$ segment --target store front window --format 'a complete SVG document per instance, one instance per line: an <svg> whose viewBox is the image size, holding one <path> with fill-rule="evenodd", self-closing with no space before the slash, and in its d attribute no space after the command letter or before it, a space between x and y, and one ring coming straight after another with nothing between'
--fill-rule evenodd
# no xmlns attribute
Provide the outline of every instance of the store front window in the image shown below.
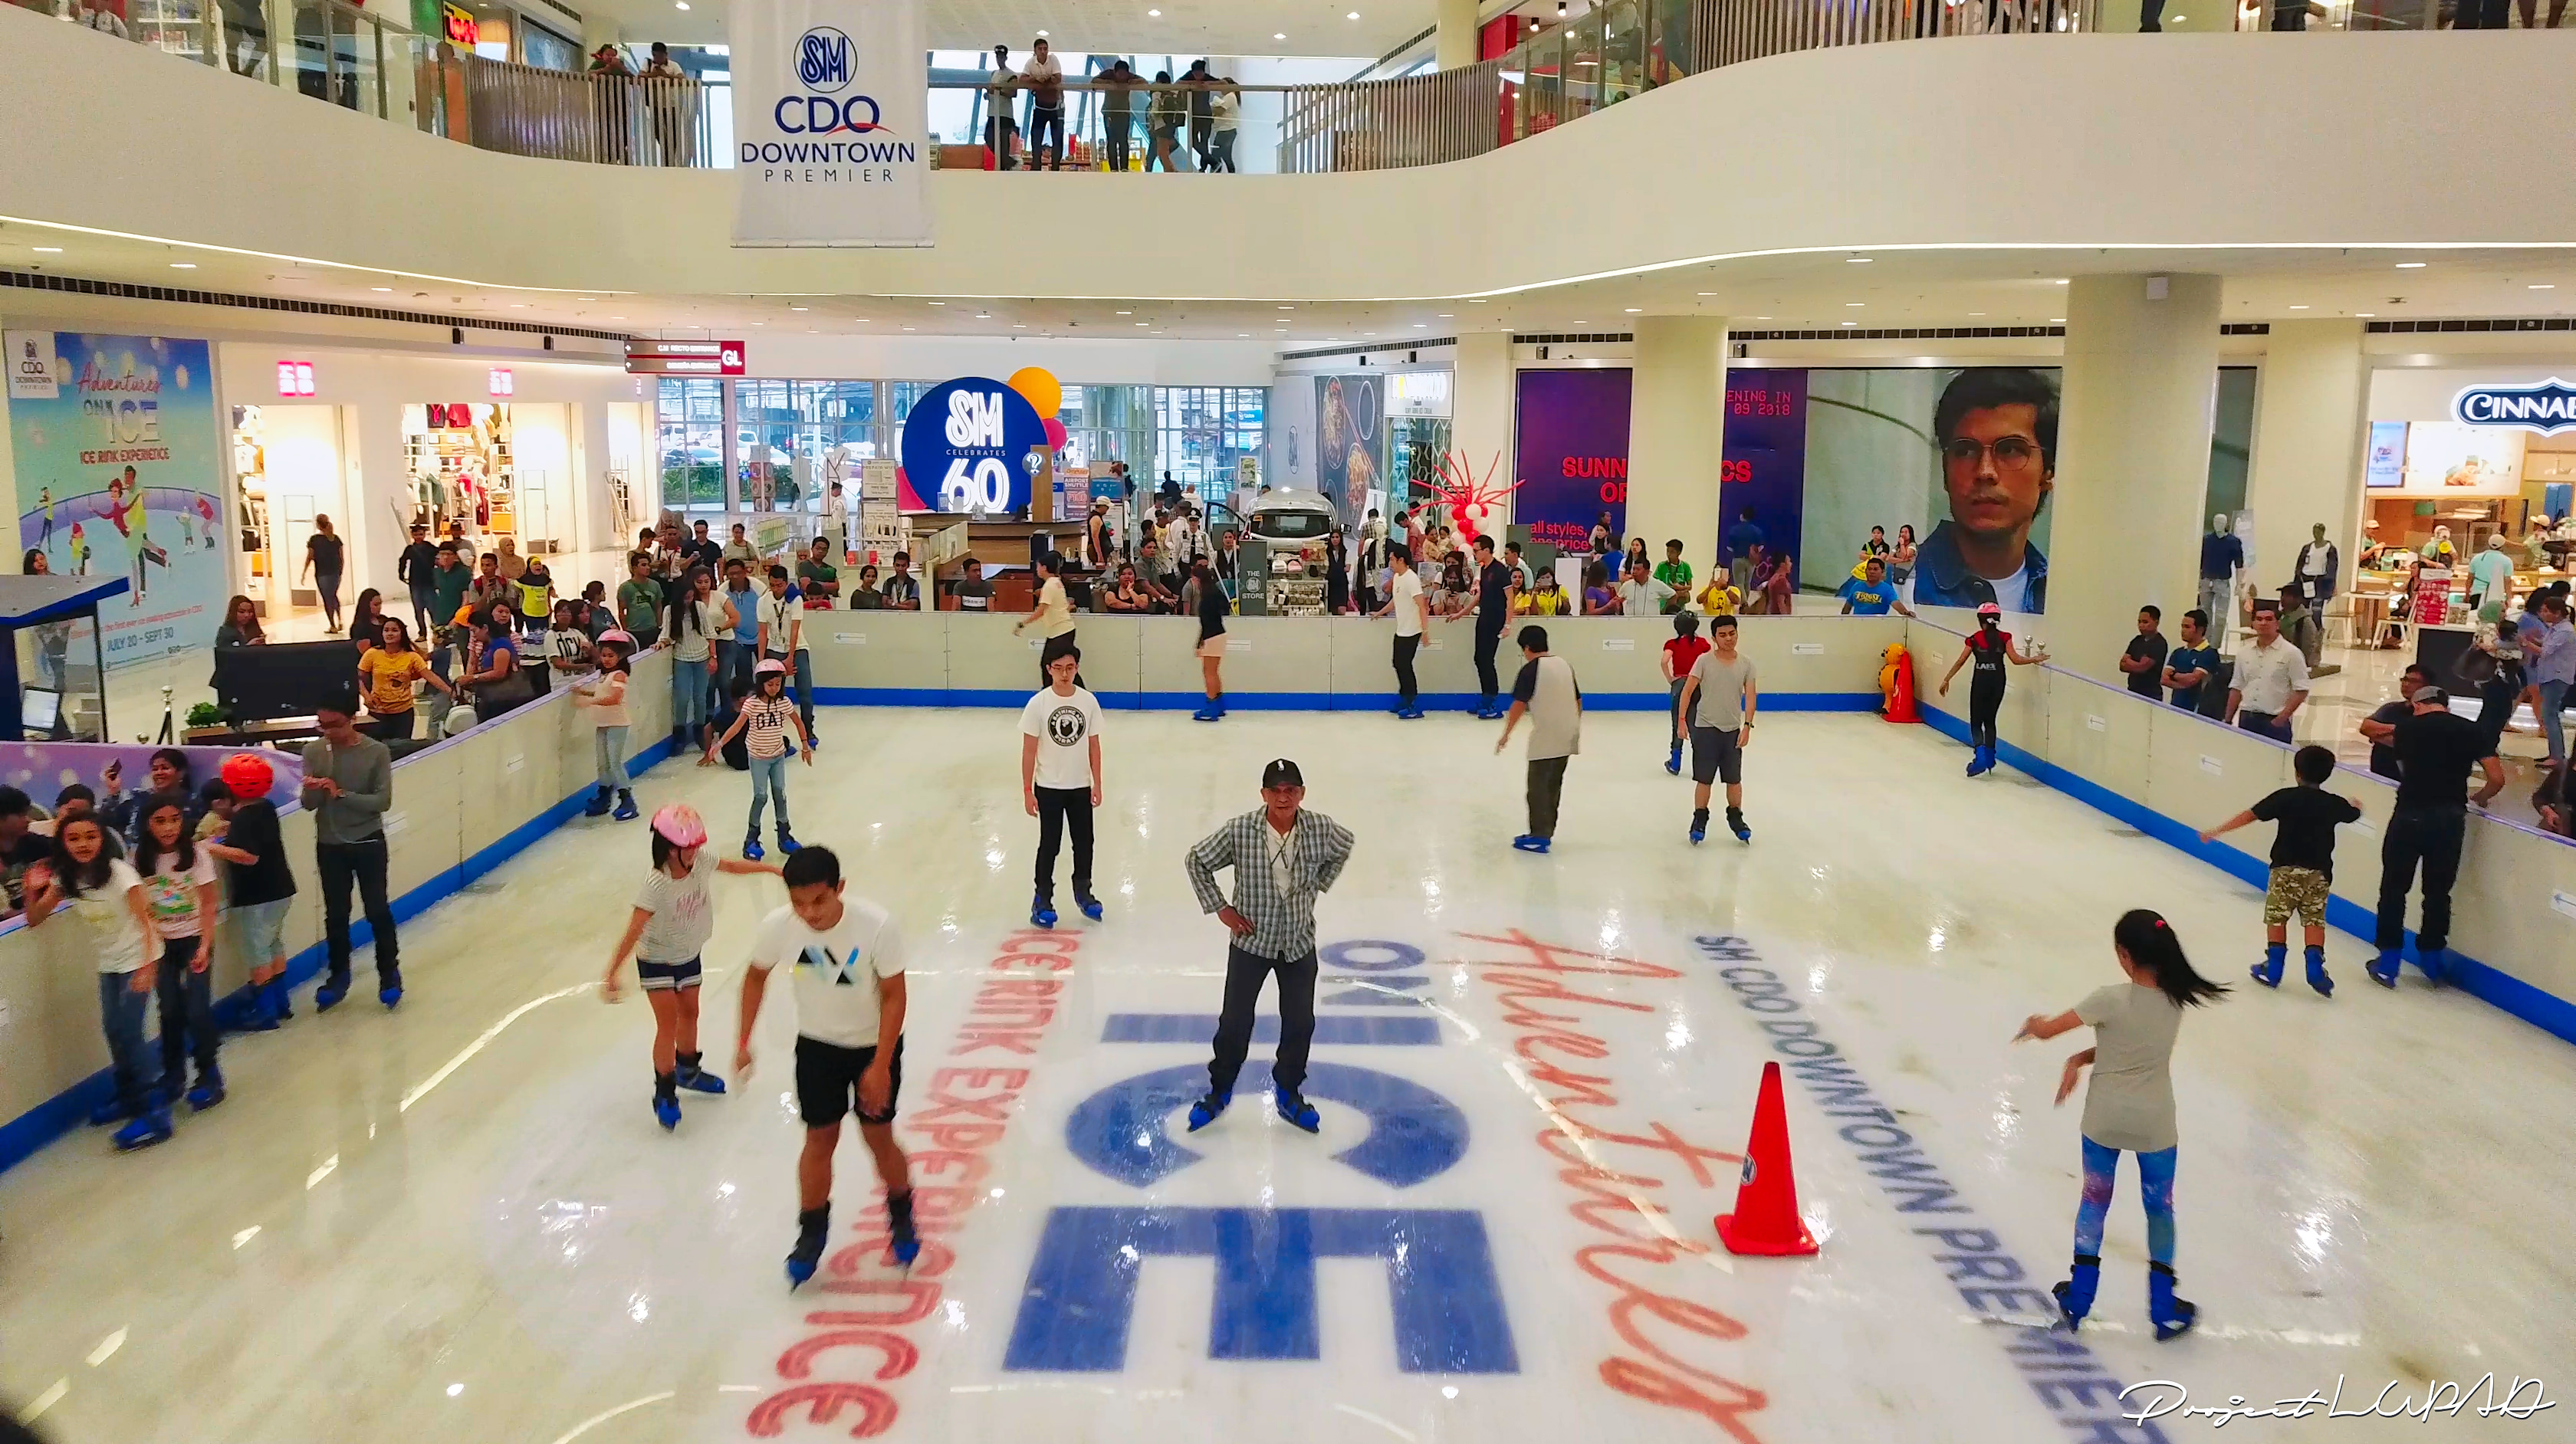
<svg viewBox="0 0 2576 1444"><path fill-rule="evenodd" d="M660 382L658 410L658 450L662 480L661 505L669 510L722 512L726 506L723 423L723 382L716 380L665 378Z"/></svg>
<svg viewBox="0 0 2576 1444"><path fill-rule="evenodd" d="M1154 482L1167 475L1176 480L1185 494L1194 495L1204 503L1229 501L1236 489L1238 467L1243 458L1259 456L1266 424L1267 388L1213 387L1156 387L1152 393L1156 436Z"/></svg>

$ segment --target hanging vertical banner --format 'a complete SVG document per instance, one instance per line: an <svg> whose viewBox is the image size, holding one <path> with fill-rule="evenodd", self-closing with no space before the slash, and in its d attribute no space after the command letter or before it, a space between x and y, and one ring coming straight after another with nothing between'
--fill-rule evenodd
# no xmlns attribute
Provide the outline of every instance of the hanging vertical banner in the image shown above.
<svg viewBox="0 0 2576 1444"><path fill-rule="evenodd" d="M100 611L105 659L111 669L210 644L230 587L222 529L223 456L209 343L201 339L9 331L11 440L22 549L41 553L57 575L126 576L132 587L122 598L110 598Z"/></svg>
<svg viewBox="0 0 2576 1444"><path fill-rule="evenodd" d="M733 244L740 247L862 247L931 245L933 233L926 189L927 51L919 0L734 0L731 25L738 198Z"/></svg>
<svg viewBox="0 0 2576 1444"><path fill-rule="evenodd" d="M1517 375L1516 481L1511 521L1528 527L1530 537L1569 552L1584 553L1595 520L1606 515L1614 535L1624 534L1632 373L1629 368L1523 369Z"/></svg>
<svg viewBox="0 0 2576 1444"><path fill-rule="evenodd" d="M1802 369L1732 369L1727 373L1718 535L1685 539L1688 556L1711 556L1747 507L1753 508L1755 523L1783 549L1802 535L1806 463L1807 411L1807 372ZM1839 557L1829 555L1810 558L1793 556L1793 566L1830 580Z"/></svg>

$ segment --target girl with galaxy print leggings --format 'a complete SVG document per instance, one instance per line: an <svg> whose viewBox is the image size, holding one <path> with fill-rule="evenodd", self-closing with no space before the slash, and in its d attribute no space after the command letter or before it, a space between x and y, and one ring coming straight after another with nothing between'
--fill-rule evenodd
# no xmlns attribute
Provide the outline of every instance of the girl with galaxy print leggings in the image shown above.
<svg viewBox="0 0 2576 1444"><path fill-rule="evenodd" d="M2099 1280L2101 1246L2121 1152L2137 1153L2148 1235L2149 1315L2160 1341L2192 1328L2197 1308L2175 1295L2173 1191L2178 1142L2170 1065L2185 1006L2198 1006L2228 991L2195 973L2168 921L2149 909L2125 913L2114 927L2114 949L2127 982L2101 987L2065 1014L2029 1017L2015 1039L2047 1039L2086 1025L2096 1029L2096 1046L2068 1058L2055 1099L2061 1105L2080 1083L2086 1064L2094 1065L2082 1122L2083 1189L2077 1215L2072 1276L2054 1287L2067 1328L2077 1328L2092 1308Z"/></svg>

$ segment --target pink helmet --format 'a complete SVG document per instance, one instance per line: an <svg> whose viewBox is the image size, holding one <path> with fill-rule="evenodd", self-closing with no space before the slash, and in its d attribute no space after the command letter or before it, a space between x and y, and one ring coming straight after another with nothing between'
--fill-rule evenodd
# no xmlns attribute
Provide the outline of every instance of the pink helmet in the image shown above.
<svg viewBox="0 0 2576 1444"><path fill-rule="evenodd" d="M1976 615L1981 619L1992 617L1999 619L2002 615L2002 611L1998 604L1991 602L1980 603L1976 610Z"/></svg>
<svg viewBox="0 0 2576 1444"><path fill-rule="evenodd" d="M631 649L635 646L635 639L631 634L621 629L613 628L602 633L596 640L602 643L608 643Z"/></svg>
<svg viewBox="0 0 2576 1444"><path fill-rule="evenodd" d="M676 846L685 848L703 845L707 840L708 834L701 815L689 805L676 803L663 806L652 816L651 825L654 832Z"/></svg>
<svg viewBox="0 0 2576 1444"><path fill-rule="evenodd" d="M757 663L754 670L755 677L777 674L782 676L787 670L783 661L775 658L766 658Z"/></svg>

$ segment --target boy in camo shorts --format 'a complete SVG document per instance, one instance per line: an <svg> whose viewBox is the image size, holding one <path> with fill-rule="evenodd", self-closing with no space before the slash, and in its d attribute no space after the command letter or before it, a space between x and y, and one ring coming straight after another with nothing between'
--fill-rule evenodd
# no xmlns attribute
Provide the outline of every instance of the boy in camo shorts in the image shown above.
<svg viewBox="0 0 2576 1444"><path fill-rule="evenodd" d="M2355 803L2322 787L2336 765L2330 749L2314 745L2299 748L2293 763L2299 785L2272 792L2248 809L2200 836L2204 842L2262 819L2277 824L2264 909L2267 941L2265 960L2251 969L2254 980L2269 988L2278 986L2285 961L2287 925L2294 912L2302 924L2307 981L2319 994L2331 997L2332 982L2324 966L2324 913L2330 890L2335 826L2359 820L2362 815Z"/></svg>

